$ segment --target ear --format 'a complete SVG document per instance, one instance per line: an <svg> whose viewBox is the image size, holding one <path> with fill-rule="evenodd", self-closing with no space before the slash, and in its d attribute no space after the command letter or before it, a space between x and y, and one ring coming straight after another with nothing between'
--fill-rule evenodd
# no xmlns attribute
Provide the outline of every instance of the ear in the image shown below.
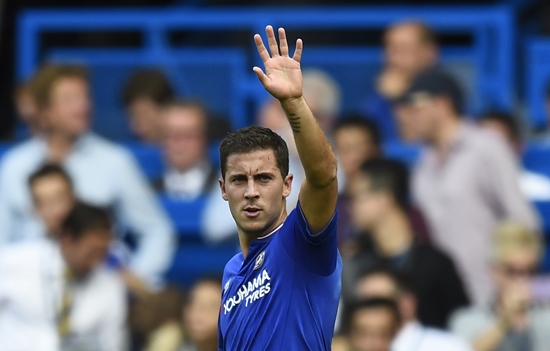
<svg viewBox="0 0 550 351"><path fill-rule="evenodd" d="M416 297L412 293L406 292L401 294L399 298L399 303L400 312L402 316L404 322L406 322L414 319L417 314L417 304Z"/></svg>
<svg viewBox="0 0 550 351"><path fill-rule="evenodd" d="M228 201L228 197L226 192L225 183L224 179L223 178L219 178L218 180L222 195L222 198L226 201Z"/></svg>
<svg viewBox="0 0 550 351"><path fill-rule="evenodd" d="M284 178L283 183L283 197L286 198L290 195L292 189L292 185L293 175L291 174L289 174Z"/></svg>

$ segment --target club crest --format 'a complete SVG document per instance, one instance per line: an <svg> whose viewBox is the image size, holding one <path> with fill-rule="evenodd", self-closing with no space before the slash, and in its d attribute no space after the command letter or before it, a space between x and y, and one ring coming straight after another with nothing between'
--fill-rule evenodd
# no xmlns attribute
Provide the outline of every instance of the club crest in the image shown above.
<svg viewBox="0 0 550 351"><path fill-rule="evenodd" d="M262 266L265 260L265 251L262 251L256 258L254 268L253 266L253 270L256 270Z"/></svg>

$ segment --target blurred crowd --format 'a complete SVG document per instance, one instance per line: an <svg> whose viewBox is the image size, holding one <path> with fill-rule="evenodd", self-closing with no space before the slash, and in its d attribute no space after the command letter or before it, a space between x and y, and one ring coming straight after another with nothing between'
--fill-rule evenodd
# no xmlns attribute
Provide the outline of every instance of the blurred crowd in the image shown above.
<svg viewBox="0 0 550 351"><path fill-rule="evenodd" d="M454 77L440 65L437 34L420 22L402 22L389 27L384 35L385 63L374 84L375 93L365 97L364 108L352 115L340 116L341 92L335 80L321 70L304 70L304 97L333 145L339 160L338 242L344 263L341 304L333 347L337 351L465 350L488 351L544 351L550 346L550 281L538 273L545 246L540 219L531 201L550 201L550 178L521 168L520 159L526 135L517 117L507 111L489 111L480 117L465 115L465 93ZM121 95L131 129L139 142L161 148L164 158L164 174L148 180L127 148L93 134L91 123L90 77L84 67L65 65L43 65L29 81L21 83L13 96L26 139L6 153L0 163L0 350L71 350L217 351L217 324L222 290L221 279L215 275L202 277L186 290L164 279L178 244L175 227L158 200L161 195L184 202L206 199L200 217L202 239L213 246L233 240L237 231L228 207L220 194L218 161L211 158L209 136L220 133L202 102L176 96L164 73L153 69L138 71L127 81ZM259 110L256 123L278 132L289 145L293 190L287 203L289 212L295 207L303 174L288 121L278 102L270 97ZM421 159L413 167L385 156L382 145L390 140L423 144Z"/></svg>

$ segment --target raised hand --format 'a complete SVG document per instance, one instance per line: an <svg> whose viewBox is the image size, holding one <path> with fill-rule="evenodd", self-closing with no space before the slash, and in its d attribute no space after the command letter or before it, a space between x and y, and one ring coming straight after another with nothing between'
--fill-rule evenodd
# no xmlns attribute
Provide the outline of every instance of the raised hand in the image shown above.
<svg viewBox="0 0 550 351"><path fill-rule="evenodd" d="M301 39L296 40L296 48L292 59L289 55L289 49L284 28L279 28L278 32L280 44L278 46L274 31L273 26L267 26L266 31L269 48L269 53L266 48L260 35L256 33L254 40L265 68L265 74L259 66L253 68L263 86L269 93L280 101L292 99L296 99L302 97L302 75L300 66L303 44Z"/></svg>

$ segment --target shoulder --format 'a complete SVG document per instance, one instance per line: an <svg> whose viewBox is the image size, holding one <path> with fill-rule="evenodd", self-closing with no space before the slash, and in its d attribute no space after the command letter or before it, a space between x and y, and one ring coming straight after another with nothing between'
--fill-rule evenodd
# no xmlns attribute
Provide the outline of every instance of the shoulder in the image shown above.
<svg viewBox="0 0 550 351"><path fill-rule="evenodd" d="M16 173L27 168L31 168L42 159L41 148L41 141L37 138L33 138L29 140L19 144L10 149L2 158L0 164L3 172L9 171L11 173Z"/></svg>
<svg viewBox="0 0 550 351"><path fill-rule="evenodd" d="M452 264L451 258L444 252L430 244L424 243L420 243L415 245L414 250L417 257L424 261L428 261L434 264Z"/></svg>
<svg viewBox="0 0 550 351"><path fill-rule="evenodd" d="M104 296L116 297L117 296L124 295L126 291L125 285L120 275L104 266L100 266L94 273L93 280L94 286L101 290Z"/></svg>
<svg viewBox="0 0 550 351"><path fill-rule="evenodd" d="M20 266L27 268L31 268L31 262L36 261L42 256L42 254L50 251L54 252L55 248L54 244L47 242L47 239L41 239L31 240L27 240L6 245L0 251L0 264L4 267L10 267L10 270Z"/></svg>
<svg viewBox="0 0 550 351"><path fill-rule="evenodd" d="M226 263L223 274L223 279L222 281L224 282L237 274L241 266L243 261L241 252L240 252L236 254Z"/></svg>
<svg viewBox="0 0 550 351"><path fill-rule="evenodd" d="M86 149L92 152L97 154L99 153L103 156L110 158L120 159L121 158L131 158L131 153L124 147L95 134L90 133L83 136Z"/></svg>
<svg viewBox="0 0 550 351"><path fill-rule="evenodd" d="M503 136L495 131L472 124L468 124L465 126L467 134L467 145L472 148L475 148L477 152L480 152L489 155L496 151L501 152L512 152L511 148L507 143Z"/></svg>
<svg viewBox="0 0 550 351"><path fill-rule="evenodd" d="M483 327L491 322L494 318L488 309L475 306L463 308L453 313L450 319L450 329L455 333L461 335L470 333L467 331L479 331L478 329Z"/></svg>

